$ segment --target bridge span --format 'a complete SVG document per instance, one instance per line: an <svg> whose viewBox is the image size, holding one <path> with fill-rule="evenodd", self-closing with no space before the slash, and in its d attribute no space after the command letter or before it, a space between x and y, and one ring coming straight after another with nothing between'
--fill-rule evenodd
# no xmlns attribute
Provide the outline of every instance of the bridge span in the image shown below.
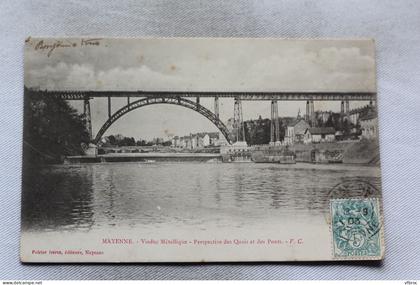
<svg viewBox="0 0 420 285"><path fill-rule="evenodd" d="M278 112L278 101L306 101L306 111L305 118L311 125L315 124L315 118L314 101L341 101L341 112L342 118L348 117L353 114L350 109L350 101L368 101L370 106L376 99L376 92L236 92L202 91L102 91L76 90L34 90L25 88L25 92L29 91L31 97L51 97L60 98L66 100L80 100L84 102L84 112L86 120L86 125L93 143L97 144L111 124L124 115L129 112L140 107L153 104L172 104L177 105L191 109L199 113L211 121L220 131L230 144L232 139L228 132L226 127L219 118L219 99L224 98L234 98L234 108L233 141L245 141L245 134L242 111L242 101L271 101L271 142L276 144L280 139ZM108 120L103 124L96 136L93 136L91 121L90 100L97 98L107 98L108 102ZM113 113L112 110L112 98L127 98L127 103L125 106ZM214 98L214 108L213 112L209 110L200 104L200 98Z"/></svg>
<svg viewBox="0 0 420 285"><path fill-rule="evenodd" d="M141 98L152 97L164 97L168 98L179 97L190 97L233 98L237 98L243 101L262 100L300 101L298 100L335 101L349 100L352 101L370 101L375 100L376 93L372 92L230 92L208 91L187 91L183 92L179 91L103 91L63 90L59 91L47 90L34 91L34 95L58 97L67 100L82 100L86 98L106 97L124 98L137 97Z"/></svg>

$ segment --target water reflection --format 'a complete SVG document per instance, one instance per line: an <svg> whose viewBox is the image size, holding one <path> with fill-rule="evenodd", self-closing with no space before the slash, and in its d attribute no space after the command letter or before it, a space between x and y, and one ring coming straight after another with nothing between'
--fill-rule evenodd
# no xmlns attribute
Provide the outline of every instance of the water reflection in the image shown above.
<svg viewBox="0 0 420 285"><path fill-rule="evenodd" d="M187 163L159 163L155 164L121 163L88 164L77 166L55 166L24 172L23 228L33 230L88 230L92 228L111 227L119 225L135 226L140 225L152 225L156 227L163 227L168 224L175 225L214 225L222 227L240 227L244 224L261 223L267 216L282 219L298 216L319 215L329 210L327 204L329 192L335 185L350 178L368 182L380 189L379 169L369 167L303 165L288 166L271 164L214 164L189 162Z"/></svg>
<svg viewBox="0 0 420 285"><path fill-rule="evenodd" d="M88 230L94 225L93 212L93 192L92 181L93 169L88 168L81 172L79 167L50 167L39 169L25 169L23 173L22 221L23 229L31 228L40 229L58 228Z"/></svg>

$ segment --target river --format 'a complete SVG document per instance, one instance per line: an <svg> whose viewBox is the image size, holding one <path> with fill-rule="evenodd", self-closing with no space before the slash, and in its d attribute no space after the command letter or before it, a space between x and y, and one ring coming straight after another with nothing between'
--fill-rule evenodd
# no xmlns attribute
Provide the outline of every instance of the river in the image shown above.
<svg viewBox="0 0 420 285"><path fill-rule="evenodd" d="M238 228L261 224L268 219L304 219L311 216L319 216L328 212L328 193L336 185L348 179L355 179L365 181L380 189L380 172L378 167L345 165L318 165L301 163L294 165L241 163L161 162L147 164L134 162L126 163L108 163L48 166L27 172L24 176L22 214L23 229L34 232L61 231L86 231L121 226L134 228L147 226L155 228L163 228L169 225L173 228L189 226L199 228L204 228L209 225L218 228Z"/></svg>

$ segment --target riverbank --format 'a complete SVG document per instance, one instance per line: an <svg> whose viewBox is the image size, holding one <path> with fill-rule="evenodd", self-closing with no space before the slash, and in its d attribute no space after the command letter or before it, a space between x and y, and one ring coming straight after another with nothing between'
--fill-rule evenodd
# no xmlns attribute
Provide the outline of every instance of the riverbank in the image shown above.
<svg viewBox="0 0 420 285"><path fill-rule="evenodd" d="M341 162L345 164L357 164L380 165L380 159L379 144L377 140L369 140L363 139L359 141L345 141L314 144L296 144L289 148L296 154L296 162L314 162L314 154L329 152L330 155L340 156Z"/></svg>
<svg viewBox="0 0 420 285"><path fill-rule="evenodd" d="M313 144L297 144L289 146L258 146L250 147L246 153L240 153L242 156L246 154L249 162L259 162L274 163L273 157L286 155L295 157L294 162L315 163L339 163L348 164L371 165L379 166L380 162L379 145L376 140L363 140L359 141L347 141ZM141 152L128 152L100 154L96 156L67 156L64 163L90 163L113 162L139 162L150 163L164 161L172 161L177 162L190 161L209 162L234 161L228 159L226 154L217 153L187 152L164 151L160 149L159 151Z"/></svg>

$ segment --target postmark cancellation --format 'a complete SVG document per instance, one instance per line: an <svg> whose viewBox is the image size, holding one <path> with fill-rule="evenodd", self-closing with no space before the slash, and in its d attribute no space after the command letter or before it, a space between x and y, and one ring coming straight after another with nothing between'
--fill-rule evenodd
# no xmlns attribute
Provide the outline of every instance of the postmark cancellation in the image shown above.
<svg viewBox="0 0 420 285"><path fill-rule="evenodd" d="M333 255L334 259L381 259L383 254L382 237L382 231L380 213L379 198L349 198L347 199L331 199L330 204L332 243Z"/></svg>

